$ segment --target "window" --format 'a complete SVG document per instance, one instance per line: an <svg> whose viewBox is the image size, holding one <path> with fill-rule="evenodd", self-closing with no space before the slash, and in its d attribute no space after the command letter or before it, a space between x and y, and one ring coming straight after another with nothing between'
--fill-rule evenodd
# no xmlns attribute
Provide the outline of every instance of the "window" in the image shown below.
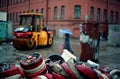
<svg viewBox="0 0 120 79"><path fill-rule="evenodd" d="M44 18L44 8L41 9L41 13L43 16L43 20Z"/></svg>
<svg viewBox="0 0 120 79"><path fill-rule="evenodd" d="M90 7L90 20L94 20L94 7Z"/></svg>
<svg viewBox="0 0 120 79"><path fill-rule="evenodd" d="M107 11L108 10L104 9L103 17L103 21L106 22L107 22Z"/></svg>
<svg viewBox="0 0 120 79"><path fill-rule="evenodd" d="M20 0L18 0L18 3L20 3Z"/></svg>
<svg viewBox="0 0 120 79"><path fill-rule="evenodd" d="M117 11L116 13L115 16L116 23L118 23L119 16Z"/></svg>
<svg viewBox="0 0 120 79"><path fill-rule="evenodd" d="M10 13L10 22L12 19L12 13Z"/></svg>
<svg viewBox="0 0 120 79"><path fill-rule="evenodd" d="M97 21L101 22L100 21L101 11L99 7L97 10Z"/></svg>
<svg viewBox="0 0 120 79"><path fill-rule="evenodd" d="M77 5L75 5L74 10L74 18L79 19L81 14L81 6Z"/></svg>
<svg viewBox="0 0 120 79"><path fill-rule="evenodd" d="M15 21L15 13L13 13L13 21Z"/></svg>
<svg viewBox="0 0 120 79"><path fill-rule="evenodd" d="M16 22L18 22L18 12L16 12Z"/></svg>
<svg viewBox="0 0 120 79"><path fill-rule="evenodd" d="M0 0L0 7L2 7L2 1Z"/></svg>
<svg viewBox="0 0 120 79"><path fill-rule="evenodd" d="M17 4L17 0L15 0L14 3Z"/></svg>
<svg viewBox="0 0 120 79"><path fill-rule="evenodd" d="M9 0L8 0L8 4L9 6L11 1Z"/></svg>
<svg viewBox="0 0 120 79"><path fill-rule="evenodd" d="M31 10L32 14L34 11L35 10Z"/></svg>
<svg viewBox="0 0 120 79"><path fill-rule="evenodd" d="M57 19L58 14L58 10L57 7L54 7L54 19Z"/></svg>
<svg viewBox="0 0 120 79"><path fill-rule="evenodd" d="M15 0L13 0L13 4L15 4Z"/></svg>
<svg viewBox="0 0 120 79"><path fill-rule="evenodd" d="M3 0L1 0L0 4L1 6L2 8L3 6Z"/></svg>
<svg viewBox="0 0 120 79"><path fill-rule="evenodd" d="M10 5L12 5L12 0L10 0Z"/></svg>
<svg viewBox="0 0 120 79"><path fill-rule="evenodd" d="M9 13L7 14L8 18L7 16L8 21L10 21L9 17L10 19L10 14Z"/></svg>
<svg viewBox="0 0 120 79"><path fill-rule="evenodd" d="M11 13L11 21L13 21L13 13Z"/></svg>
<svg viewBox="0 0 120 79"><path fill-rule="evenodd" d="M36 13L39 13L39 11L40 10L36 9Z"/></svg>
<svg viewBox="0 0 120 79"><path fill-rule="evenodd" d="M40 17L38 16L37 15L36 20L37 32L40 32Z"/></svg>
<svg viewBox="0 0 120 79"><path fill-rule="evenodd" d="M63 5L61 8L61 19L65 19L64 18L65 7Z"/></svg>
<svg viewBox="0 0 120 79"><path fill-rule="evenodd" d="M110 23L114 22L113 21L113 11L111 11L110 14Z"/></svg>

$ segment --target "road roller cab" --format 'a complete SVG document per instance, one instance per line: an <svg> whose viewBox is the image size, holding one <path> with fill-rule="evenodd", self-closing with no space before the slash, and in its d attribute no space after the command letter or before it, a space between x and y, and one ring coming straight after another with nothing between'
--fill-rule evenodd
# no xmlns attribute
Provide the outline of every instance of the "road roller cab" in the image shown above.
<svg viewBox="0 0 120 79"><path fill-rule="evenodd" d="M33 47L42 46L51 46L53 43L53 34L50 30L49 32L48 29L42 26L43 21L42 18L43 18L42 14L36 13L24 13L19 15L20 21L18 26L14 31L14 35L15 37L13 41L13 45L15 48L20 50L21 49L25 49L29 50L35 48Z"/></svg>

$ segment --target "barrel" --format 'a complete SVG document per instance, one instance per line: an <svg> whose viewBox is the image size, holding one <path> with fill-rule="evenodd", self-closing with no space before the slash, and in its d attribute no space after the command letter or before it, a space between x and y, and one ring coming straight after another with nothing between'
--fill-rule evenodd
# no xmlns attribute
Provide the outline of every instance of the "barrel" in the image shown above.
<svg viewBox="0 0 120 79"><path fill-rule="evenodd" d="M29 78L34 77L39 75L43 75L43 74L47 73L47 68L44 60L42 56L38 53L34 53L30 54L26 56L25 56L21 59L20 64L24 72L26 77Z"/></svg>
<svg viewBox="0 0 120 79"><path fill-rule="evenodd" d="M58 74L54 72L52 72L53 79L66 79L66 77L62 75Z"/></svg>
<svg viewBox="0 0 120 79"><path fill-rule="evenodd" d="M67 78L70 79L78 79L76 75L75 73L74 75L74 73L67 63L65 62L61 64L61 65L64 70L68 75Z"/></svg>
<svg viewBox="0 0 120 79"><path fill-rule="evenodd" d="M82 65L75 65L75 67L77 70L77 72L78 70L80 74L82 74L85 79L98 79L98 76L96 72L92 69L86 66Z"/></svg>
<svg viewBox="0 0 120 79"><path fill-rule="evenodd" d="M24 73L22 69L18 67L14 64L0 64L0 78L4 78L13 77L14 76L15 78L17 74L19 77L24 77Z"/></svg>

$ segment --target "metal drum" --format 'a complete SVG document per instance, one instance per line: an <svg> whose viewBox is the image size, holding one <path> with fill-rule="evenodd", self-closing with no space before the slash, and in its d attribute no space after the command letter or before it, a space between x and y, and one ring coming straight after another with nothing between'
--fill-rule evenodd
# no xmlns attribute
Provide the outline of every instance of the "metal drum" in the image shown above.
<svg viewBox="0 0 120 79"><path fill-rule="evenodd" d="M47 68L45 64L45 62L41 55L38 53L35 53L31 54L27 56L25 56L21 59L20 64L23 69L24 72L26 77L29 78L34 77L39 75L43 75L43 74L47 73Z"/></svg>
<svg viewBox="0 0 120 79"><path fill-rule="evenodd" d="M20 76L18 77L24 77L24 73L22 69L17 67L16 65L12 64L0 63L0 78L5 78L12 77L18 75Z"/></svg>

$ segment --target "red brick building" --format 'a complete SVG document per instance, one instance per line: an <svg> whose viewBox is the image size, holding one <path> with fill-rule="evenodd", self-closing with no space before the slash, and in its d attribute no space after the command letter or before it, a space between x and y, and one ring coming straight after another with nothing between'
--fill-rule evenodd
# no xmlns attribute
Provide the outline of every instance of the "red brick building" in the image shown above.
<svg viewBox="0 0 120 79"><path fill-rule="evenodd" d="M102 34L103 36L105 32L106 34L107 29L106 25L107 23L111 23L120 24L120 0L0 0L0 11L7 11L8 13L8 21L12 21L14 23L14 27L16 27L18 23L19 19L18 16L20 13L31 12L35 12L42 13L44 16L44 25L49 27L50 30L53 30L55 35L58 36L59 34L59 30L62 29L70 29L73 33L73 37L79 37L79 27L80 23L85 22L99 22L101 28Z"/></svg>

